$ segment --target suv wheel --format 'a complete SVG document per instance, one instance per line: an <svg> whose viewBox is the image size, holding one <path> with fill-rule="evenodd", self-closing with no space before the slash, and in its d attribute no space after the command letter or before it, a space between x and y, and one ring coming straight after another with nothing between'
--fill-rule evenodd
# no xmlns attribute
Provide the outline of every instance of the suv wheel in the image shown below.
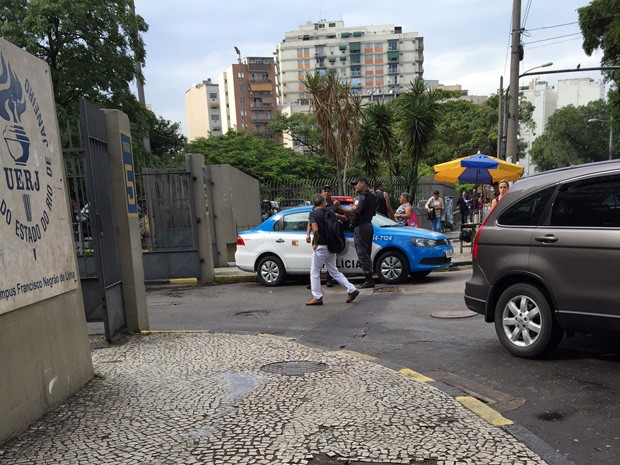
<svg viewBox="0 0 620 465"><path fill-rule="evenodd" d="M497 334L501 342L507 350L516 356L527 358L534 358L556 347L563 335L563 331L556 322L547 299L539 289L529 284L516 284L505 290L498 300L495 311L495 326Z"/></svg>
<svg viewBox="0 0 620 465"><path fill-rule="evenodd" d="M266 286L275 286L279 285L284 281L286 274L282 261L277 257L270 254L269 256L263 257L258 264L257 268L259 281Z"/></svg>

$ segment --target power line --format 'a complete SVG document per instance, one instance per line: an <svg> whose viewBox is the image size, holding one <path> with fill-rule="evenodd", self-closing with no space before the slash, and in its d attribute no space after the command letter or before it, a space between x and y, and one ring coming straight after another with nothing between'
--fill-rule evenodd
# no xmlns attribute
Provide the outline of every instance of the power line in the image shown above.
<svg viewBox="0 0 620 465"><path fill-rule="evenodd" d="M527 29L529 31L534 31L548 29L552 28L561 27L577 24L579 23L576 21L574 22L561 24L549 26L543 26L543 27Z"/></svg>
<svg viewBox="0 0 620 465"><path fill-rule="evenodd" d="M538 40L534 41L526 42L524 43L525 45L534 43L543 42L551 40L554 40L567 37L577 36L577 35L581 36L581 32L576 33L559 36L543 39Z"/></svg>
<svg viewBox="0 0 620 465"><path fill-rule="evenodd" d="M545 47L555 45L572 41L578 40L581 38L577 37L574 37L574 38L545 44L539 45L538 46L528 47L528 50L530 50Z"/></svg>

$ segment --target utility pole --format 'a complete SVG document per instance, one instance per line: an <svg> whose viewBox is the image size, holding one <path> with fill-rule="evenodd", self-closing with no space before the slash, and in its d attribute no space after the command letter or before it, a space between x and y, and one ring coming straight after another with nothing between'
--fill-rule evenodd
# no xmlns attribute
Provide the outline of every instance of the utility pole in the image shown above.
<svg viewBox="0 0 620 465"><path fill-rule="evenodd" d="M521 0L513 0L512 27L511 56L508 111L507 140L505 159L511 162L516 162L517 156L518 113L519 79L519 67L521 56L520 36L521 32L520 18L521 12Z"/></svg>
<svg viewBox="0 0 620 465"><path fill-rule="evenodd" d="M498 113L498 126L497 149L497 158L502 159L502 150L503 128L503 117L504 113L503 109L504 101L503 76L500 76L500 82L498 96L499 94Z"/></svg>

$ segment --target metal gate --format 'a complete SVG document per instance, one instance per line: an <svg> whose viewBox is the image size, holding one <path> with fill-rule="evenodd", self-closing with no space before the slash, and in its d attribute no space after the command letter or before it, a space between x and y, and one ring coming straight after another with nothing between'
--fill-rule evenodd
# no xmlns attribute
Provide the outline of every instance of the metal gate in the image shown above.
<svg viewBox="0 0 620 465"><path fill-rule="evenodd" d="M85 206L92 234L92 243L97 279L98 292L100 299L99 305L91 312L89 320L103 320L107 342L111 342L113 337L118 331L126 326L126 322L122 296L122 280L112 198L109 154L107 150L107 137L105 114L83 98L80 103L80 121L84 153L86 185L88 202Z"/></svg>

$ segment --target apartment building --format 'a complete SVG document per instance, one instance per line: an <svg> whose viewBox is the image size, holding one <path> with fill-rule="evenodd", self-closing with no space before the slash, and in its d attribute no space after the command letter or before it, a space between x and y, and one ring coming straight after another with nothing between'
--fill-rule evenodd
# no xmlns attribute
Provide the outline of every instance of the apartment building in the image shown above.
<svg viewBox="0 0 620 465"><path fill-rule="evenodd" d="M185 92L185 103L186 119L188 134L188 140L191 141L201 137L207 138L213 135L222 135L222 130L220 100L220 96L218 84L211 82L211 78L201 82L202 83L195 84Z"/></svg>
<svg viewBox="0 0 620 465"><path fill-rule="evenodd" d="M530 82L528 86L520 88L523 96L535 106L533 117L535 125L533 130L526 129L521 131L521 139L527 143L526 157L518 162L524 166L524 175L535 174L537 170L535 165L531 162L529 151L534 140L544 132L548 119L555 111L568 105L583 106L593 101L605 98L605 83L601 80L596 81L590 78L559 80L555 86L550 85L547 81L535 79Z"/></svg>
<svg viewBox="0 0 620 465"><path fill-rule="evenodd" d="M389 25L346 27L343 21L329 21L324 20L314 23L309 21L294 31L286 32L284 40L277 46L276 57L278 104L304 105L308 104L308 97L303 81L307 73L326 73L333 69L341 78L351 82L354 92L369 100L393 98L405 90L408 84L423 75L423 38L414 32L404 33L401 26Z"/></svg>
<svg viewBox="0 0 620 465"><path fill-rule="evenodd" d="M230 129L243 130L265 138L274 138L275 142L279 143L281 138L273 133L266 125L276 117L276 92L275 63L273 57L246 57L231 65L219 76L218 83L220 87L220 102L222 113L222 132L226 132Z"/></svg>

